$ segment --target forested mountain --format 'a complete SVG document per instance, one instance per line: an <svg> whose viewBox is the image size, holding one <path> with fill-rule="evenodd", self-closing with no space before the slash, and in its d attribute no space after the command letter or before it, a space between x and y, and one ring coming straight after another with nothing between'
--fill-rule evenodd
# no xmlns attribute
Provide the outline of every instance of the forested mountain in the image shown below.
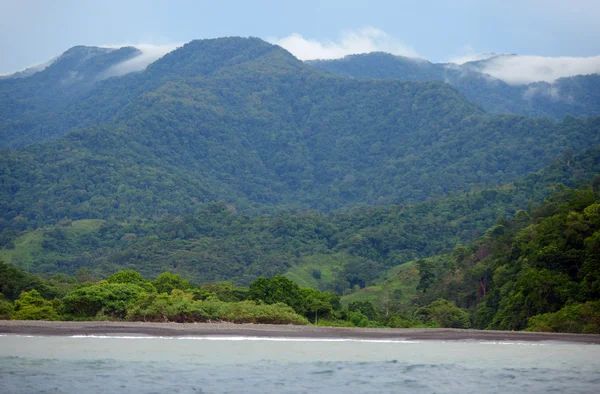
<svg viewBox="0 0 600 394"><path fill-rule="evenodd" d="M495 59L467 63L460 65L444 63L436 64L425 60L408 58L379 52L348 56L342 59L309 61L308 64L325 71L349 77L365 79L397 79L407 81L441 81L449 84L488 112L498 114L518 114L535 117L548 117L561 120L564 116L571 115L581 117L600 116L600 75L596 74L561 78L552 83L538 82L522 85L510 85L485 73L485 63Z"/></svg>
<svg viewBox="0 0 600 394"><path fill-rule="evenodd" d="M415 259L450 251L457 245L475 241L501 218L510 217L518 210L530 210L550 192L563 188L562 183L572 185L592 179L600 170L600 146L578 155L566 154L542 170L512 184L458 193L442 198L434 198L422 203L360 208L344 213L295 212L252 216L238 212L223 204L207 204L201 210L182 216L166 215L156 219L133 217L127 222L92 220L63 220L56 225L27 232L16 238L4 233L0 259L25 270L51 275L56 273L73 274L82 269L96 277L102 277L121 269L134 269L151 278L164 271L175 272L198 283L227 280L244 286L262 275L270 276L287 273L296 280L300 274L315 287L342 293L356 286L363 287L375 284L391 268Z"/></svg>
<svg viewBox="0 0 600 394"><path fill-rule="evenodd" d="M64 219L110 219L147 218L192 212L210 201L222 201L246 212L258 212L268 205L327 211L367 204L409 203L478 185L505 183L537 170L567 149L578 151L600 142L600 119L581 120L570 117L558 123L515 116L489 116L448 85L437 82L409 82L390 80L357 80L325 74L301 62L285 51L258 39L227 38L194 41L154 62L143 72L97 82L89 92L59 112L74 119L91 111L107 121L71 130L60 138L2 152L0 207L2 228L35 228Z"/></svg>

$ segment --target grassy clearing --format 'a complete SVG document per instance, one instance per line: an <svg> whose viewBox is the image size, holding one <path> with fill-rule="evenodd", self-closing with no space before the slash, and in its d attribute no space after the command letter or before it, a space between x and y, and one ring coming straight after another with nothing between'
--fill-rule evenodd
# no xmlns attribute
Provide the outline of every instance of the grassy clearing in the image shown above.
<svg viewBox="0 0 600 394"><path fill-rule="evenodd" d="M14 244L14 248L6 248L0 249L0 260L24 270L28 271L32 271L34 265L45 252L42 243L44 240L44 233L54 227L42 229L38 229L30 231L15 239ZM73 221L70 226L61 227L65 232L78 235L93 232L98 230L104 222L103 220L88 219L84 220Z"/></svg>
<svg viewBox="0 0 600 394"><path fill-rule="evenodd" d="M85 233L99 230L105 220L91 219L85 219L81 220L73 221L70 227L63 228L67 231L70 231L76 233Z"/></svg>
<svg viewBox="0 0 600 394"><path fill-rule="evenodd" d="M8 248L0 249L0 260L24 270L29 270L34 263L35 258L33 257L43 252L42 244L44 231L40 229L28 232L14 240L14 248Z"/></svg>
<svg viewBox="0 0 600 394"><path fill-rule="evenodd" d="M301 287L308 287L321 290L325 290L329 284L335 279L335 273L341 271L345 263L352 258L343 253L337 253L335 254L322 254L303 257L300 264L290 268L284 275L289 279L295 282Z"/></svg>
<svg viewBox="0 0 600 394"><path fill-rule="evenodd" d="M419 281L419 277L418 270L412 261L404 264L396 266L390 269L386 275L385 279L381 284L374 286L370 286L342 297L341 300L343 307L354 301L372 301L376 306L381 293L385 287L391 289L391 291L401 294L399 298L400 305L406 303L415 294L417 285Z"/></svg>

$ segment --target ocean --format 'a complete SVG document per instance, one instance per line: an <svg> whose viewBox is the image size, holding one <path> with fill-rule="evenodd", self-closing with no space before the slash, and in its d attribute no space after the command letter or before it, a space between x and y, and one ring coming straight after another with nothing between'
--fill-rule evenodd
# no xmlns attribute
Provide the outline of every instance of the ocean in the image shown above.
<svg viewBox="0 0 600 394"><path fill-rule="evenodd" d="M338 393L596 393L600 392L600 346L587 344L519 342L351 340L221 337L74 336L68 337L1 335L0 340L0 393Z"/></svg>

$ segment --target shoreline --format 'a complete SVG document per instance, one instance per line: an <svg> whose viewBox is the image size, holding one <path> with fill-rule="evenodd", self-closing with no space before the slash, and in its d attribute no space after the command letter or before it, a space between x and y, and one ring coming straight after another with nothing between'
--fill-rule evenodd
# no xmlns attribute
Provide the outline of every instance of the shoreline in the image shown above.
<svg viewBox="0 0 600 394"><path fill-rule="evenodd" d="M161 323L93 321L76 322L62 321L30 321L0 320L0 334L11 335L52 336L99 335L107 336L134 335L157 337L258 337L269 338L381 340L393 340L476 341L543 342L547 341L586 344L600 344L600 335L528 332L492 331L464 329L452 329L442 328L438 329L408 328L404 329L384 328L353 328L283 325L216 323Z"/></svg>

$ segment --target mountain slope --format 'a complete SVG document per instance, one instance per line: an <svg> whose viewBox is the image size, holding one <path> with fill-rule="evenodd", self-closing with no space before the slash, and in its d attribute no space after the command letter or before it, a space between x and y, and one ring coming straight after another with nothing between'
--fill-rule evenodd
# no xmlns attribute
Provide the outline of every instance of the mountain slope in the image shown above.
<svg viewBox="0 0 600 394"><path fill-rule="evenodd" d="M70 49L60 56L43 70L24 77L5 78L0 80L0 147L16 147L51 139L63 134L74 127L89 125L107 119L108 116L102 116L107 109L103 108L99 111L91 105L82 105L81 101L86 99L99 85L104 86L102 82L111 76L111 68L140 54L138 49L131 47L116 49L78 46ZM115 111L109 111L108 115L112 115Z"/></svg>

